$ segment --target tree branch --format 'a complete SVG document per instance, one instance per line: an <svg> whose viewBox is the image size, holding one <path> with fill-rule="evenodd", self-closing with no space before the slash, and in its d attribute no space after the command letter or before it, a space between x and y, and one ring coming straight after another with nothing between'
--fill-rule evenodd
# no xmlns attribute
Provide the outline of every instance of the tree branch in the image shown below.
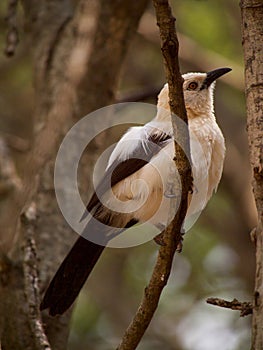
<svg viewBox="0 0 263 350"><path fill-rule="evenodd" d="M181 240L181 229L186 213L188 192L190 191L192 182L190 165L186 156L182 149L175 143L175 149L176 155L175 160L177 168L181 177L182 185L182 194L180 206L174 218L162 234L162 240L164 245L160 247L158 257L150 280L148 285L145 289L143 298L137 311L131 323L128 327L117 350L132 350L136 348L151 321L158 304L163 289L167 284L171 269L174 255L177 247ZM178 54L178 42L174 25L175 20L171 12L169 4L167 0L153 0L156 12L157 22L160 28L160 34L162 45L166 75L169 87L170 108L173 115L178 116L185 122L187 122L187 116L184 104L182 85L182 77L179 69ZM189 139L188 135L184 135L184 149L189 150ZM178 130L172 115L172 119L174 134ZM173 180L172 187L176 186Z"/></svg>
<svg viewBox="0 0 263 350"><path fill-rule="evenodd" d="M229 308L233 310L237 310L240 311L240 316L243 317L253 313L253 307L251 302L241 302L236 299L234 299L231 301L227 301L223 299L219 298L213 298L211 297L206 300L207 303L213 305L225 308Z"/></svg>
<svg viewBox="0 0 263 350"><path fill-rule="evenodd" d="M35 93L34 124L35 138L29 151L23 154L16 152L17 158L23 159L20 173L22 186L20 193L13 191L13 196L4 201L6 216L2 221L2 211L0 210L0 227L5 229L0 231L9 242L5 250L11 257L12 264L6 285L2 285L0 280L1 308L0 330L2 346L6 349L29 349L32 341L32 328L38 333L38 343L46 345L37 311L31 307L33 315L29 314L25 304L26 300L36 308L38 300L38 289L32 285L36 282L35 267L27 265L27 261L31 263L34 259L34 242L28 238L23 252L20 250L25 231L30 235L35 232L29 230L24 220L18 225L21 213L26 211L26 207L32 200L32 195L36 199L38 215L35 223L37 232L34 236L38 249L38 256L40 267L40 288L44 289L45 285L74 238L71 230L65 223L63 216L59 214L54 193L52 159L54 159L59 142L77 118L81 118L90 111L112 103L123 59L132 36L136 31L138 22L147 4L147 0L136 2L125 2L118 0L80 0L73 9L71 0L53 0L47 1L21 0L24 9L27 35L34 50L34 83ZM58 350L66 348L69 321L71 310L60 318L51 320L43 313L46 334L51 345ZM97 155L92 153L86 161L86 171L85 184L91 177L92 162ZM19 237L20 241L15 241L13 237ZM31 120L26 121L28 126ZM40 185L37 192L38 181Z"/></svg>
<svg viewBox="0 0 263 350"><path fill-rule="evenodd" d="M249 147L251 168L254 177L252 182L254 195L258 214L258 223L254 233L256 245L256 269L252 329L252 350L263 349L263 254L263 159L262 155L263 145L262 100L262 95L263 91L262 86L263 82L262 67L262 29L263 7L262 1L256 0L243 0L239 3L241 8L243 45L245 68L245 84L247 117L247 124Z"/></svg>
<svg viewBox="0 0 263 350"><path fill-rule="evenodd" d="M25 287L25 295L28 306L28 315L31 331L32 337L35 341L35 350L51 350L48 340L43 327L41 318L40 314L39 305L40 300L38 272L37 267L37 257L35 241L34 237L35 235L34 222L36 219L36 209L33 202L26 212L22 217L24 225L24 235L23 239L24 243L24 259L23 264Z"/></svg>

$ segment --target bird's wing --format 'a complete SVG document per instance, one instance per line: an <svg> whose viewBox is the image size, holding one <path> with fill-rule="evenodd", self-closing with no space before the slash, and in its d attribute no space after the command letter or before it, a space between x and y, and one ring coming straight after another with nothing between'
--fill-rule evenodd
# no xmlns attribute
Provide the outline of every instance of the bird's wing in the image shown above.
<svg viewBox="0 0 263 350"><path fill-rule="evenodd" d="M218 130L213 145L211 157L211 165L209 169L209 186L211 189L211 193L208 194L211 196L213 191L217 192L216 191L222 175L224 161L225 155L225 145L224 138L221 131L218 126Z"/></svg>
<svg viewBox="0 0 263 350"><path fill-rule="evenodd" d="M190 214L198 212L204 208L211 197L218 184L221 177L225 150L224 145L224 140L221 132L217 124L213 122L212 124L208 124L190 129L190 140L192 164L192 168L194 183L194 189L190 205L188 209L188 214Z"/></svg>
<svg viewBox="0 0 263 350"><path fill-rule="evenodd" d="M143 127L133 127L123 136L116 146L110 158L104 177L98 185L87 206L87 210L84 214L81 220L85 218L92 209L100 203L99 199L108 190L119 182L136 172L149 162L152 158L154 156L170 142L172 141L171 135L162 131L162 130L147 125Z"/></svg>

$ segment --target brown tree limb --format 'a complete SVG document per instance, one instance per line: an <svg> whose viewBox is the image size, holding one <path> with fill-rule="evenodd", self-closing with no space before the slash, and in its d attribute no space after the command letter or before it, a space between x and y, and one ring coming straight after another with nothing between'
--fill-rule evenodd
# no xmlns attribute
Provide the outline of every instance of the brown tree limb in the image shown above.
<svg viewBox="0 0 263 350"><path fill-rule="evenodd" d="M231 301L227 301L223 299L219 298L213 298L211 297L206 300L207 303L213 305L234 310L240 311L240 316L243 317L249 315L253 313L253 307L251 302L241 302L236 299L234 299Z"/></svg>
<svg viewBox="0 0 263 350"><path fill-rule="evenodd" d="M22 194L14 190L14 196L4 203L8 215L4 221L0 220L1 233L10 241L3 250L9 254L11 263L5 274L5 285L0 279L1 308L0 333L2 345L5 349L32 350L32 330L28 329L30 324L41 335L42 330L38 322L38 313L29 317L26 306L28 300L36 304L39 298L37 289L32 290L28 272L34 272L24 262L32 252L32 241L27 241L30 249L20 250L26 228L24 219L19 226L21 212L25 212L33 197L37 204L36 234L34 238L38 248L38 256L40 267L40 287L42 291L75 237L58 210L54 193L52 159L54 159L60 141L75 120L82 117L88 112L113 102L114 95L122 62L132 36L136 31L138 22L147 4L147 0L137 2L80 0L74 9L69 6L71 1L50 0L46 1L22 0L28 37L34 50L34 84L35 92L34 129L36 133L31 149L23 156L20 151L17 157L27 157L21 177L22 183ZM69 321L71 310L60 318L52 319L43 314L46 333L51 346L58 350L66 348ZM85 183L91 176L94 153L87 160ZM25 277L29 289L24 291ZM93 68L98 61L101 68ZM14 241L15 232L20 240ZM32 308L32 312L37 310Z"/></svg>
<svg viewBox="0 0 263 350"><path fill-rule="evenodd" d="M39 299L40 294L39 289L39 282L37 264L37 254L35 240L35 227L34 223L36 219L36 209L34 203L30 206L22 218L24 225L24 235L23 239L24 259L23 264L25 287L25 295L27 303L28 311L28 317L32 334L32 339L34 339L35 350L51 350L42 322L39 307L40 300Z"/></svg>
<svg viewBox="0 0 263 350"><path fill-rule="evenodd" d="M181 228L186 214L187 206L187 197L192 185L191 170L186 155L179 146L175 144L176 157L175 160L177 168L181 177L182 185L182 195L180 207L174 218L162 234L162 240L164 245L160 247L158 257L150 280L148 285L145 289L143 298L137 311L131 323L128 327L117 350L132 350L136 348L151 321L158 304L163 289L167 284L171 269L174 255L177 247L181 240ZM160 28L160 34L164 59L167 80L169 85L170 108L172 113L179 116L183 121L187 122L187 116L184 103L182 88L182 77L179 69L178 54L178 42L174 24L175 20L171 12L169 4L167 0L153 0L156 12L157 23ZM184 143L189 150L189 137L185 136ZM175 134L177 128L172 117L173 126Z"/></svg>
<svg viewBox="0 0 263 350"><path fill-rule="evenodd" d="M262 59L263 55L262 44L262 31L263 3L259 0L241 0L240 5L241 9L242 25L243 46L245 66L245 84L247 117L247 125L249 146L250 160L253 176L252 184L258 215L258 223L254 234L256 245L256 270L255 283L252 328L252 350L263 349L263 253L263 156L263 128L262 111L263 107L262 103L263 85Z"/></svg>

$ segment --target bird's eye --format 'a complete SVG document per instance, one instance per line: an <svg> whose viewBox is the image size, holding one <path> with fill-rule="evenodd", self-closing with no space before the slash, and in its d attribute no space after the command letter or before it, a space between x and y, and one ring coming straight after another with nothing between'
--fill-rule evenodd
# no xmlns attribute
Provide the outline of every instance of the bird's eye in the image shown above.
<svg viewBox="0 0 263 350"><path fill-rule="evenodd" d="M198 88L198 83L196 82L193 82L189 83L189 84L187 89L190 90L196 90L197 86Z"/></svg>

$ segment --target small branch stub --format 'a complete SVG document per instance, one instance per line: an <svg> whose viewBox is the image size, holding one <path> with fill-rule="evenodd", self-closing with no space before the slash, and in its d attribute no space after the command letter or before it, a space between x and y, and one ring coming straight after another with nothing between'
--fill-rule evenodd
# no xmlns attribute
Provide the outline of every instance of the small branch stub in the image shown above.
<svg viewBox="0 0 263 350"><path fill-rule="evenodd" d="M252 304L251 302L241 302L236 299L234 299L231 301L227 301L223 299L219 298L209 298L205 301L209 304L225 308L228 308L234 310L240 311L240 316L243 317L249 315L253 313L253 309Z"/></svg>

